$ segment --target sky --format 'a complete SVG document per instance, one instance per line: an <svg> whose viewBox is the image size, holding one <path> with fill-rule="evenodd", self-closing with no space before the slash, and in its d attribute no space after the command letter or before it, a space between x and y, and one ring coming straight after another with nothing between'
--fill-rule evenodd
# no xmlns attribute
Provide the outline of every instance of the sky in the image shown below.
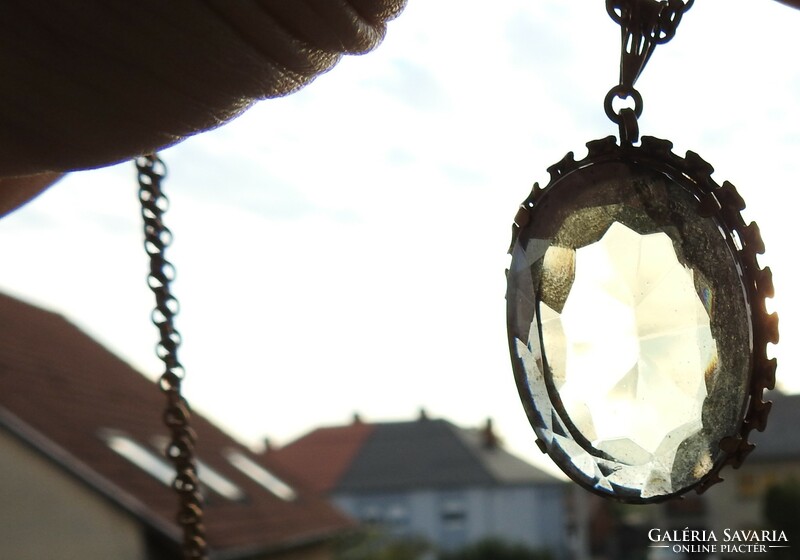
<svg viewBox="0 0 800 560"><path fill-rule="evenodd" d="M170 172L165 187L172 204L164 219L176 238L167 255L178 271L173 289L182 306L176 323L185 340L179 355L187 370L184 392L193 406L246 443L257 446L265 437L278 446L316 427L350 422L355 412L368 421L411 420L422 410L465 426L479 426L490 416L510 450L545 467L515 390L505 331L505 281L512 220L534 181L547 184L546 168L571 151L581 158L587 141L617 133L602 107L604 95L618 81L619 29L606 15L604 2L411 0L405 12L390 24L385 42L372 54L348 58L304 89L287 97L260 102L235 121L161 152ZM780 313L782 343L769 351L779 359L778 382L790 392L800 391L796 337L798 326L793 259L794 185L800 176L800 67L800 12L768 0L702 0L687 13L672 43L658 47L637 85L644 99L641 133L673 140L678 155L690 148L714 165L716 182L731 181L749 204L745 217L758 222L768 250L760 262L773 270L777 294L769 306ZM162 369L153 352L158 333L148 321L153 300L145 282L147 263L143 249L134 167L129 163L72 174L34 201L0 221L1 291L61 313L153 380Z"/></svg>

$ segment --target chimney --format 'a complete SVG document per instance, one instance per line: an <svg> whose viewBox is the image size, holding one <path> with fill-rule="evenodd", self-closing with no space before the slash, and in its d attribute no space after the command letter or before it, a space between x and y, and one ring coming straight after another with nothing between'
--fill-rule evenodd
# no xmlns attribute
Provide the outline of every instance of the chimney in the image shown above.
<svg viewBox="0 0 800 560"><path fill-rule="evenodd" d="M352 424L358 425L363 423L361 416L358 412L353 412Z"/></svg>
<svg viewBox="0 0 800 560"><path fill-rule="evenodd" d="M484 448L491 450L498 448L500 443L498 438L493 429L493 422L491 418L487 418L486 423L484 427L481 432L481 442Z"/></svg>
<svg viewBox="0 0 800 560"><path fill-rule="evenodd" d="M269 437L263 437L260 442L260 443L255 445L250 448L253 453L258 454L266 454L278 450L280 446L275 444Z"/></svg>

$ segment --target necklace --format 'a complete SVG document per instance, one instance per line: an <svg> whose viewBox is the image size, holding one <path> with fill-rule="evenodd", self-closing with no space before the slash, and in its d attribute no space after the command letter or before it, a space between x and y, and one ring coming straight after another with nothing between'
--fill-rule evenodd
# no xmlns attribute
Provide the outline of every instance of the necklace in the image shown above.
<svg viewBox="0 0 800 560"><path fill-rule="evenodd" d="M507 297L508 340L517 387L540 448L575 482L598 495L633 504L664 501L693 489L701 493L720 480L719 471L728 463L737 468L754 447L747 439L752 429L764 430L771 403L763 402L763 390L774 388L776 361L767 357L766 345L778 341L777 316L766 311L765 299L773 295L770 269L760 269L755 256L765 251L756 223L745 224L740 213L745 204L730 182L719 186L711 177L714 168L692 151L683 158L673 153L670 141L644 136L640 142L638 122L644 103L634 85L657 45L669 42L693 0L606 0L607 12L622 30L620 83L609 91L604 102L605 113L619 128L619 142L613 136L587 143L588 155L577 162L571 153L549 168L550 181L543 189L537 184L518 210L513 229ZM615 104L626 101L633 105L616 110Z"/></svg>
<svg viewBox="0 0 800 560"><path fill-rule="evenodd" d="M171 244L172 234L163 222L163 215L168 206L168 200L162 190L161 182L166 175L166 166L156 154L138 157L135 162L138 174L139 192L145 239L144 246L149 259L150 269L147 279L148 285L155 296L156 304L151 316L153 324L158 328L161 337L155 351L166 367L159 381L159 387L167 399L163 415L164 422L170 431L170 440L165 455L172 461L176 475L171 485L179 497L179 507L176 519L183 530L182 555L185 560L207 560L208 552L203 521L203 502L194 453L196 435L190 424L191 410L181 391L181 385L185 371L178 358L178 353L181 337L174 325L174 317L178 311L178 301L172 293L170 285L175 275L174 267L165 257L166 248Z"/></svg>

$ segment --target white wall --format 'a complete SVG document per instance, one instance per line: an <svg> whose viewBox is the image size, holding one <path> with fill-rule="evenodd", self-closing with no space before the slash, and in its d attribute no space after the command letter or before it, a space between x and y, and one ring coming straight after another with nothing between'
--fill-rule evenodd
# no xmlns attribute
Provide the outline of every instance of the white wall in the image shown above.
<svg viewBox="0 0 800 560"><path fill-rule="evenodd" d="M61 560L145 560L144 544L137 526L133 520L12 436L0 430L0 558L19 560L40 560L54 558Z"/></svg>
<svg viewBox="0 0 800 560"><path fill-rule="evenodd" d="M385 512L381 517L384 525L398 535L417 535L446 548L455 548L490 537L497 537L508 542L520 543L535 548L548 548L558 557L566 552L566 525L564 488L560 485L481 487L443 491L435 490L419 490L403 493L397 493L333 496L334 502L347 513L360 520L366 520L365 512ZM443 513L447 503L454 504L463 503L465 513L462 524L445 520ZM386 512L399 507L407 509L406 523L393 523Z"/></svg>

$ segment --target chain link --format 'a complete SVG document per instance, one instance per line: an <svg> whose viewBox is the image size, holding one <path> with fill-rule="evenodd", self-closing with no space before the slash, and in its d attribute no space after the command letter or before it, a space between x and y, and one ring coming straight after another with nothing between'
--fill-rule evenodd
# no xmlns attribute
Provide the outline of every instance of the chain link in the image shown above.
<svg viewBox="0 0 800 560"><path fill-rule="evenodd" d="M621 27L621 55L619 84L613 87L608 93L604 101L604 108L609 119L620 126L620 136L623 142L630 143L638 141L638 124L636 119L641 116L643 109L643 99L633 86L646 65L656 46L667 42L673 38L684 13L692 7L694 0L606 0L606 8L609 15ZM617 99L631 99L634 107L626 107L617 112L612 103Z"/></svg>
<svg viewBox="0 0 800 560"><path fill-rule="evenodd" d="M174 326L174 317L179 311L178 300L171 294L170 283L175 277L174 267L165 257L165 250L172 242L172 234L164 224L162 217L168 208L168 200L161 190L161 182L166 175L166 167L156 154L138 157L135 161L138 173L139 191L145 238L144 246L150 261L150 270L147 281L157 301L151 317L160 334L160 340L156 348L157 355L164 362L165 370L160 379L159 384L168 401L162 419L171 432L171 440L166 450L166 455L173 463L176 473L172 486L179 496L179 511L176 518L183 530L183 555L186 560L208 560L203 521L202 499L194 454L196 436L189 424L191 413L188 403L181 394L181 383L184 377L184 370L176 354L182 338Z"/></svg>
<svg viewBox="0 0 800 560"><path fill-rule="evenodd" d="M606 6L609 16L617 23L625 27L633 27L641 25L648 38L658 44L666 43L673 38L684 13L692 7L695 0L606 0Z"/></svg>

